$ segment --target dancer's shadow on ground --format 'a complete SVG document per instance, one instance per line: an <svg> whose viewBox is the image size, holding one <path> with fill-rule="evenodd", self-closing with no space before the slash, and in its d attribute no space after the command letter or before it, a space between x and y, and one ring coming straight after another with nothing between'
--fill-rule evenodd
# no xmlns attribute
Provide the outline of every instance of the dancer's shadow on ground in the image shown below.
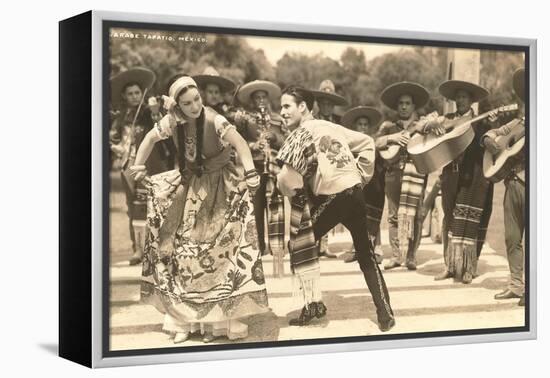
<svg viewBox="0 0 550 378"><path fill-rule="evenodd" d="M301 327L314 328L326 328L332 321L336 321L362 319L367 319L377 325L377 319L375 306L370 296L367 288L365 286L365 295L356 295L348 297L333 293L323 293L323 301L327 308L327 315L320 319L315 318L307 325ZM298 317L302 308L290 312L283 316L278 316L273 312L252 316L244 321L249 325L249 336L244 342L276 341L279 339L281 329L289 328L294 329L299 329L299 327L289 326L289 320ZM345 326L345 321L340 325Z"/></svg>

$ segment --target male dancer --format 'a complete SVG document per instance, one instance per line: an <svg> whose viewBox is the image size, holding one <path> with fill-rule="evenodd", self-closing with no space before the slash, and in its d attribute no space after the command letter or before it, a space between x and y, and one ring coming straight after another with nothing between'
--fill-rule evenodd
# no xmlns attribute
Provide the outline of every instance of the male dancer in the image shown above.
<svg viewBox="0 0 550 378"><path fill-rule="evenodd" d="M291 234L290 252L291 266L294 274L295 294L300 295L305 303L298 318L290 320L290 325L302 326L307 324L315 317L320 318L326 315L326 308L322 300L319 286L320 274L318 257L319 253L315 242L340 222L350 231L358 257L358 261L376 308L379 329L384 332L393 327L395 322L385 282L376 262L372 245L367 234L366 211L362 190L373 175L374 163L374 142L370 137L327 121L313 119L312 113L313 99L312 93L300 87L288 87L281 97L281 114L288 126L296 129L290 134L280 150L277 159L282 166L278 179L278 185L284 195L292 198ZM309 198L313 203L310 213Z"/></svg>

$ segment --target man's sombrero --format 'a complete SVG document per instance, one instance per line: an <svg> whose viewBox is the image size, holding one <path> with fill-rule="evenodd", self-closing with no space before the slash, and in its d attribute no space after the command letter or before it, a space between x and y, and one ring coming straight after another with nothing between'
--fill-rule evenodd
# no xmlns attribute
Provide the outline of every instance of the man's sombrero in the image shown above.
<svg viewBox="0 0 550 378"><path fill-rule="evenodd" d="M524 68L520 68L515 71L513 75L513 89L517 96L523 101L525 101L525 70Z"/></svg>
<svg viewBox="0 0 550 378"><path fill-rule="evenodd" d="M489 91L486 89L476 84L470 82L459 80L449 80L442 83L439 87L439 93L447 99L455 101L456 97L457 90L463 90L469 93L471 97L473 103L481 101L489 95Z"/></svg>
<svg viewBox="0 0 550 378"><path fill-rule="evenodd" d="M389 108L395 110L397 110L398 101L401 96L410 94L417 109L424 107L429 101L430 95L427 89L423 86L417 83L405 81L401 82L395 83L385 88L382 93L380 98L383 104Z"/></svg>
<svg viewBox="0 0 550 378"><path fill-rule="evenodd" d="M114 107L118 106L122 100L121 95L123 88L130 83L135 83L139 85L142 91L151 89L156 79L154 72L145 68L133 68L113 76L110 80L111 86L111 101Z"/></svg>
<svg viewBox="0 0 550 378"><path fill-rule="evenodd" d="M209 66L210 67L206 67L202 74L193 76L193 78L202 89L208 84L214 84L218 85L223 92L231 92L235 87L235 83L227 78L220 76L217 70L213 67Z"/></svg>
<svg viewBox="0 0 550 378"><path fill-rule="evenodd" d="M255 92L260 90L266 92L271 102L278 100L281 96L281 90L279 86L269 81L261 80L255 80L241 86L237 93L237 97L238 101L242 104L249 104L251 101L251 95Z"/></svg>
<svg viewBox="0 0 550 378"><path fill-rule="evenodd" d="M365 117L369 120L369 124L374 127L378 126L382 120L382 113L377 109L373 107L367 106L359 106L351 109L344 113L341 120L342 124L343 125L349 128L354 128L356 120L361 117Z"/></svg>
<svg viewBox="0 0 550 378"><path fill-rule="evenodd" d="M342 96L338 95L335 91L335 87L332 81L327 79L327 80L322 81L320 85L319 90L315 91L313 90L311 91L317 101L321 99L325 99L331 101L334 105L339 106L344 106L348 105L347 100Z"/></svg>

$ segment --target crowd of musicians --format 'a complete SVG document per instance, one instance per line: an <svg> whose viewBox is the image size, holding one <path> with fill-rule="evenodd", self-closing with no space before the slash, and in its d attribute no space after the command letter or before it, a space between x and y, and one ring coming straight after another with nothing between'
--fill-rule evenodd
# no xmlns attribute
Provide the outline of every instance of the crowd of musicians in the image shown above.
<svg viewBox="0 0 550 378"><path fill-rule="evenodd" d="M396 324L382 270L397 269L416 270L416 255L421 241L424 219L434 194L441 193L444 217L442 226L444 267L434 280L454 279L457 283L468 284L476 277L478 260L483 247L492 210L494 183L503 180L506 187L503 206L506 246L511 281L495 299L519 298L519 305L524 305L524 255L522 243L525 220L525 187L523 150L508 158L498 175L488 177L483 159L496 162L511 145L523 136L524 68L509 74L520 106L507 111L494 110L481 117L474 111L475 105L490 95L484 87L466 81L447 80L436 91L455 104L456 112L444 114L420 112L430 102L430 92L420 83L403 81L387 86L380 95L381 103L395 113L393 118L384 121L383 113L374 106L354 106L338 117L334 108L350 105L328 78L315 90L295 85L282 89L271 81L257 80L238 86L209 66L200 76L178 75L170 80L163 93L150 93L157 76L146 68L133 68L111 78L112 123L110 133L112 157L118 160L125 191L133 253L129 264L142 264L142 298L164 314L164 328L178 344L199 333L205 343L220 337L239 339L248 337L247 317L269 311L262 258L272 254L275 267L283 270L283 254L289 254L293 296L299 302L300 314L288 321L291 326L305 326L327 314L320 287L322 261L336 257L328 248L327 234L336 227L346 227L353 240L353 250L347 252L345 262L357 261L375 305L379 329L384 333ZM380 223L386 207L391 255L384 263L381 246ZM433 141L435 145L420 158L412 152L415 141ZM432 191L426 194L428 174L438 176ZM140 220L146 231L134 232ZM466 136L451 138L462 130ZM144 233L144 242L140 242L138 233Z"/></svg>

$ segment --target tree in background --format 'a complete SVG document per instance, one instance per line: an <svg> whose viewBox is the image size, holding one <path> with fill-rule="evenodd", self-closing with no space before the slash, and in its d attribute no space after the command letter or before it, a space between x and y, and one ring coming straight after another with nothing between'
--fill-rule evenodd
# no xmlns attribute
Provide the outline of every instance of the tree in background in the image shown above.
<svg viewBox="0 0 550 378"><path fill-rule="evenodd" d="M173 41L163 40L111 38L111 75L135 66L143 66L151 69L158 75L152 94L166 94L166 82L177 73L198 74L211 64L224 76L240 84L259 79L274 81L283 88L291 84L296 84L316 90L323 79L331 79L336 87L336 91L347 99L351 107L362 105L378 106L389 117L391 112L382 106L378 99L384 87L402 80L419 82L431 92L432 98L425 111L443 110L443 100L436 88L446 79L447 63L447 49L434 47L408 47L370 59L367 64L368 52L349 47L342 53L338 61L322 54L308 55L300 53L285 53L273 67L267 59L262 49L253 49L241 36L170 32L154 32L155 35L175 37ZM524 64L523 54L504 51L481 51L481 84L489 90L492 96L480 107L494 107L516 101L512 91L511 78L514 70ZM207 38L207 43L177 41L178 36L191 36ZM136 31L132 32L154 34L148 30ZM125 30L117 29L119 33Z"/></svg>
<svg viewBox="0 0 550 378"><path fill-rule="evenodd" d="M199 74L208 66L214 66L220 74L229 78L237 83L243 83L257 79L275 80L275 74L274 69L268 61L263 51L251 48L242 37L235 36L204 34L192 34L192 36L206 38L208 43L178 41L178 37L191 35L188 33L166 32L153 32L157 36L174 37L173 41L157 39L133 39L111 38L110 44L111 54L111 75L133 67L143 66L153 70L157 76L157 80L152 90L153 94L161 94L166 93L166 85L170 78L179 73L185 73L191 75ZM135 33L153 33L146 30L131 30ZM123 29L117 29L117 32L122 33Z"/></svg>
<svg viewBox="0 0 550 378"><path fill-rule="evenodd" d="M489 90L490 96L480 106L480 111L491 109L500 106L513 103L517 103L518 101L514 94L512 87L512 77L515 70L524 66L524 54L515 52L503 51L493 51L495 50L485 51L481 50L480 64L481 63L480 81L482 86Z"/></svg>

